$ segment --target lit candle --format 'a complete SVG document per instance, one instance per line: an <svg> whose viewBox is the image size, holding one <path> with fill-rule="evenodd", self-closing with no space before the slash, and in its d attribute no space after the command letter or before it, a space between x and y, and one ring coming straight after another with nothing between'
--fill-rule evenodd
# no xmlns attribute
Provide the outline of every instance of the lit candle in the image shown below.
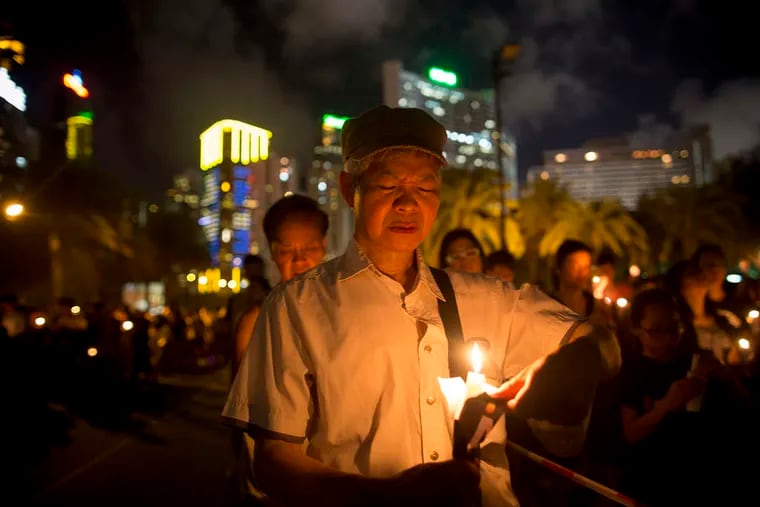
<svg viewBox="0 0 760 507"><path fill-rule="evenodd" d="M471 356L471 363L474 371L468 371L466 381L466 398L474 397L484 392L486 383L485 376L481 372L483 361L482 353L477 343L474 343L472 347Z"/></svg>
<svg viewBox="0 0 760 507"><path fill-rule="evenodd" d="M447 401L449 410L449 415L455 420L459 419L459 416L466 400L479 395L484 392L490 394L496 391L498 388L487 383L485 375L481 373L483 362L483 355L477 343L474 343L471 352L471 362L473 370L467 372L466 383L461 377L445 378L438 377L440 387Z"/></svg>

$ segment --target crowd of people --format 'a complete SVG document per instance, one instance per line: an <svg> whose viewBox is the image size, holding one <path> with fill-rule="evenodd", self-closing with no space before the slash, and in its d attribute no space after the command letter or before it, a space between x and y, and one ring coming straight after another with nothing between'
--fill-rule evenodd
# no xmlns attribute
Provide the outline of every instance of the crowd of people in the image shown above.
<svg viewBox="0 0 760 507"><path fill-rule="evenodd" d="M84 316L66 301L51 326L86 334L99 351L122 350L114 357L130 357L117 368L126 376L151 375L171 343L193 344L196 359L220 357L230 368L231 382L223 417L235 429L232 452L241 505L429 505L544 506L607 505L602 497L509 450L509 440L648 505L743 505L751 472L743 463L754 456L757 391L756 350L760 336L760 292L755 280L726 284L727 260L719 245L705 245L658 277L636 273L609 252L596 252L580 240L567 239L555 253L551 287L522 280L514 258L506 251L486 252L477 237L468 229L452 229L442 241L437 267L427 266L419 249L430 231L438 209L446 129L421 110L378 107L344 124L342 145L345 170L340 175L341 193L354 212L354 237L343 255L325 262L328 219L313 199L300 195L285 196L268 210L262 226L281 282L272 288L265 277L263 258L249 254L243 265L249 285L221 310L186 316L177 308L150 320L121 309ZM478 459L453 455L452 436L456 423L438 381L458 375L459 350L471 349L483 346L482 389L508 406L505 422L496 424L479 443ZM3 324L8 337L18 332L24 321L11 300L3 305ZM126 321L131 338L123 341Z"/></svg>
<svg viewBox="0 0 760 507"><path fill-rule="evenodd" d="M249 504L267 503L333 505L364 505L371 496L377 505L518 505L581 505L594 505L604 499L507 451L511 465L507 467L503 431L488 435L475 466L450 457L451 421L439 419L440 394L430 381L453 373L450 327L441 320L446 297L436 270L426 265L418 250L436 216L444 133L436 122L416 112L377 108L344 126L342 194L354 211L355 235L344 255L323 263L325 230L313 223L266 232L274 259L298 261L302 268L283 275L281 282L240 321L236 340L244 346L234 364L233 381L223 416L246 435L242 464ZM555 253L552 287L520 284L515 260L506 250L487 253L472 231L457 228L444 237L437 261L453 285L454 303L465 342L484 343L492 355L486 376L496 389L492 396L511 400L506 424L510 439L649 505L694 504L709 500L728 506L745 493L747 443L754 442L754 352L758 336L758 292L751 282L726 286L726 258L719 246L706 245L661 276L633 276L608 252L596 252L579 240L567 240Z"/></svg>
<svg viewBox="0 0 760 507"><path fill-rule="evenodd" d="M746 491L739 482L747 477L744 460L753 456L748 445L757 443L753 408L757 402L755 351L760 344L760 294L755 280L746 279L736 284L727 283L727 259L719 244L702 244L689 259L676 262L666 273L652 277L631 276L628 265L618 265L616 257L606 250L595 257L591 247L578 240L567 240L560 246L553 261L553 286L546 291L555 299L594 322L614 330L619 341L623 359L620 373L600 386L589 418L584 449L570 456L557 456L517 425L511 436L532 448L650 505L702 504L710 498L720 505L738 491ZM477 238L467 229L451 230L444 238L439 257L441 265L474 273L487 273L488 259L497 255L506 257L510 283L514 283L514 261L499 251L486 256ZM590 496L531 464L522 463L530 469L520 486L524 505L587 505ZM552 487L535 488L541 481L548 481Z"/></svg>

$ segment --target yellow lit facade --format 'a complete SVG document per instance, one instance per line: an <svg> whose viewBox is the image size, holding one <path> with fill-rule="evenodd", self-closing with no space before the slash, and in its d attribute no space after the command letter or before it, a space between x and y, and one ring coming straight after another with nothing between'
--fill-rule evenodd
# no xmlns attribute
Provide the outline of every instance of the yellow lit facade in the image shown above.
<svg viewBox="0 0 760 507"><path fill-rule="evenodd" d="M226 119L215 123L200 135L201 155L200 167L204 171L219 165L227 158L234 163L243 165L268 159L269 155L269 143L273 132L236 120Z"/></svg>
<svg viewBox="0 0 760 507"><path fill-rule="evenodd" d="M212 268L199 272L197 275L193 274L193 281L197 280L197 288L199 294L210 294L217 293L223 290L230 290L234 293L240 292L241 286L241 268L237 267L232 267L230 279L223 278L220 268ZM190 281L190 277L188 273L188 281Z"/></svg>
<svg viewBox="0 0 760 507"><path fill-rule="evenodd" d="M239 291L241 287L239 271L247 254L260 254L266 258L265 239L262 226L263 217L269 207L281 197L297 191L299 179L294 161L290 157L276 156L268 149L273 134L268 130L235 120L226 119L216 122L200 134L200 152L201 188L199 196L199 223L206 237L211 267L216 272L198 272L198 292Z"/></svg>
<svg viewBox="0 0 760 507"><path fill-rule="evenodd" d="M91 115L78 115L67 118L67 135L65 143L67 158L73 160L90 158L93 152L92 145L92 130L93 120Z"/></svg>

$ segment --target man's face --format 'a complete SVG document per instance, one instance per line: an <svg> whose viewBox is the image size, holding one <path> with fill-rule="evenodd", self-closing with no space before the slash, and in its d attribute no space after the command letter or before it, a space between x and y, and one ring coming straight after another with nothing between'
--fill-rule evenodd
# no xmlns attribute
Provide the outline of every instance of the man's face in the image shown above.
<svg viewBox="0 0 760 507"><path fill-rule="evenodd" d="M434 159L417 152L409 151L394 154L381 163L375 164L362 175L358 190L354 195L354 203L356 222L355 230L357 242L369 250L377 250L400 253L413 252L424 240L430 232L440 204L440 166Z"/></svg>
<svg viewBox="0 0 760 507"><path fill-rule="evenodd" d="M282 281L286 281L301 273L305 272L321 263L324 258L326 250L326 238L322 236L319 223L315 218L308 216L293 216L286 219L277 230L276 239L272 244L272 252L273 260L279 270Z"/></svg>

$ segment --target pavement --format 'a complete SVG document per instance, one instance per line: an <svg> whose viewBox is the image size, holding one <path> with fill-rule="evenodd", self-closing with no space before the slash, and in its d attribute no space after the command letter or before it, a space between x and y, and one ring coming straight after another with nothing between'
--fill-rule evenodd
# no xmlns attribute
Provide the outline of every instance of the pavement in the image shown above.
<svg viewBox="0 0 760 507"><path fill-rule="evenodd" d="M230 430L222 424L220 416L228 384L228 370L223 368L206 374L160 376L156 382L144 384L132 398L134 409L115 413L106 411L109 417L92 417L97 410L84 411L50 402L47 407L53 418L64 422L65 437L52 444L46 454L30 463L26 460L11 474L12 480L6 497L12 500L4 505L45 506L155 506L180 505L184 507L234 506L231 473L233 459Z"/></svg>

